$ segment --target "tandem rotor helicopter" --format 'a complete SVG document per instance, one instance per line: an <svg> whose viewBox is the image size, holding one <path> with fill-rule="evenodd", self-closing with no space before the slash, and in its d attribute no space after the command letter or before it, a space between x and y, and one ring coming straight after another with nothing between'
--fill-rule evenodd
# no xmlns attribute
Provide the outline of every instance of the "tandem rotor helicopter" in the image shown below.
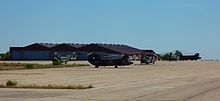
<svg viewBox="0 0 220 101"><path fill-rule="evenodd" d="M134 63L130 61L128 56L127 55L123 56L111 54L101 53L97 53L93 52L89 54L88 57L88 62L92 64L93 66L94 64L96 69L97 68L100 66L115 66L115 68L119 68L117 67L120 66L130 65Z"/></svg>
<svg viewBox="0 0 220 101"><path fill-rule="evenodd" d="M93 52L89 54L88 55L88 62L95 66L95 68L98 68L100 66L115 66L115 68L118 68L118 66L124 66L133 64L133 61L132 63L130 59L129 61L129 56L127 55L122 56L118 54L113 54L103 53L99 53ZM139 59L141 64L143 63L148 64L152 63L153 65L156 62L157 58L158 57L154 54L146 54L146 52L144 52L141 54L141 58Z"/></svg>

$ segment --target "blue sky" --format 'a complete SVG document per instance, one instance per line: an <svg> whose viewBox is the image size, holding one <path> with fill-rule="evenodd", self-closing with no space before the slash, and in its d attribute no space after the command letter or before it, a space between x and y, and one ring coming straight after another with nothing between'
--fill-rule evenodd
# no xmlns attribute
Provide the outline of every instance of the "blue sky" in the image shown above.
<svg viewBox="0 0 220 101"><path fill-rule="evenodd" d="M0 0L0 37L1 35L0 44L0 53L5 52L9 50L9 47L19 46L23 46L38 42L59 43L117 43L130 45L137 48L144 49L154 49L156 52L161 53L171 51L178 49L186 53L191 53L200 52L203 57L206 58L220 59L220 48L218 44L220 43L220 0Z"/></svg>

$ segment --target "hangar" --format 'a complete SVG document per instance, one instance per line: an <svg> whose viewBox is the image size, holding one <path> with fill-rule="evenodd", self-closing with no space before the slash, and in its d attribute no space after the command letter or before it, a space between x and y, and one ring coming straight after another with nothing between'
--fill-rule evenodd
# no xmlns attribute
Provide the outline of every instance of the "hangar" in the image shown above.
<svg viewBox="0 0 220 101"><path fill-rule="evenodd" d="M29 45L25 47L10 47L10 52L12 61L13 60L47 60L51 59L51 55L50 48L56 45L54 44L47 44L39 43L36 43Z"/></svg>
<svg viewBox="0 0 220 101"><path fill-rule="evenodd" d="M102 44L98 43L86 44L65 43L60 44L46 43L36 43L23 47L10 47L11 60L50 60L52 59L55 52L61 54L72 54L72 53L76 54L76 59L79 60L87 60L88 56L87 58L88 53L93 52L98 52L114 54L123 55L129 55L129 58L133 60L139 60L141 56L142 51L141 50L127 45L117 44Z"/></svg>
<svg viewBox="0 0 220 101"><path fill-rule="evenodd" d="M79 48L79 59L83 59L81 60L87 59L87 54L91 52L100 52L105 53L116 54L125 55L129 55L129 58L133 60L138 60L140 58L141 54L141 50L136 48L134 48L130 46L119 44L95 44L91 43L93 44L86 45Z"/></svg>
<svg viewBox="0 0 220 101"><path fill-rule="evenodd" d="M12 61L13 60L51 60L55 52L59 53L60 54L68 54L73 52L77 52L79 47L83 46L85 44L81 44L65 43L60 44L44 43L36 43L23 47L10 47L10 52Z"/></svg>

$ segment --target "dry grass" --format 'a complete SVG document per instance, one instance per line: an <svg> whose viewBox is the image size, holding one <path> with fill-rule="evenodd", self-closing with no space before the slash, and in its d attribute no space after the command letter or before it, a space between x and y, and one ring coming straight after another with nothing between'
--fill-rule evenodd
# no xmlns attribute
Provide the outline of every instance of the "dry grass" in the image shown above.
<svg viewBox="0 0 220 101"><path fill-rule="evenodd" d="M0 70L13 70L28 69L38 69L51 68L55 68L70 67L75 67L86 66L90 66L87 64L71 64L59 65L45 64L47 65L37 64L33 64L19 63L0 63Z"/></svg>
<svg viewBox="0 0 220 101"><path fill-rule="evenodd" d="M44 85L30 84L23 84L9 85L5 84L7 85L3 84L0 84L0 88L17 88L32 89L86 89L95 88L91 85L86 86L80 85L75 85L71 84L67 85L58 85L52 84Z"/></svg>

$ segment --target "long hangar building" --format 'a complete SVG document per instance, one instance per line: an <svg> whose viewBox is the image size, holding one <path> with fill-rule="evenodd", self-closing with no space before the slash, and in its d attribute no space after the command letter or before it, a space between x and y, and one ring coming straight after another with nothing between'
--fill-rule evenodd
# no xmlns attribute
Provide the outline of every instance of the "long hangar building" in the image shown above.
<svg viewBox="0 0 220 101"><path fill-rule="evenodd" d="M139 60L143 51L139 49L127 45L117 44L83 44L65 43L60 44L44 43L36 43L23 47L10 47L10 52L12 61L13 60L50 60L52 59L55 52L61 53L64 54L69 54L73 53L77 54L76 57L77 60L87 60L88 56L87 58L88 53L93 52L100 52L113 54L128 55L129 55L129 58L133 60Z"/></svg>

